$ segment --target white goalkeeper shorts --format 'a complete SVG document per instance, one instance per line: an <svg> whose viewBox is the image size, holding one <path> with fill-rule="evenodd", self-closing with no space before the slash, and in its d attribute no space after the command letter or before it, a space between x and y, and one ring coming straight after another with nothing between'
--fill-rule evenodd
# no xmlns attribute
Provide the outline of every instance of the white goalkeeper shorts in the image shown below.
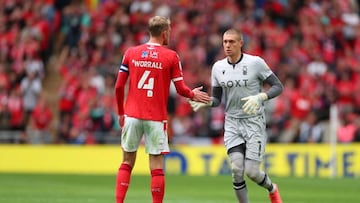
<svg viewBox="0 0 360 203"><path fill-rule="evenodd" d="M246 118L236 118L226 117L224 127L224 143L227 150L231 148L239 145L245 143L246 148L245 155L246 159L254 160L258 161L262 161L265 150L266 142L267 138L266 131L266 121L264 115L257 115L257 116Z"/></svg>
<svg viewBox="0 0 360 203"><path fill-rule="evenodd" d="M129 152L133 152L137 151L142 140L144 137L145 145L145 152L148 154L158 155L159 154L165 154L169 153L169 148L167 132L167 121L159 121L143 120L131 117L125 117L125 120L121 136L121 145L124 151Z"/></svg>

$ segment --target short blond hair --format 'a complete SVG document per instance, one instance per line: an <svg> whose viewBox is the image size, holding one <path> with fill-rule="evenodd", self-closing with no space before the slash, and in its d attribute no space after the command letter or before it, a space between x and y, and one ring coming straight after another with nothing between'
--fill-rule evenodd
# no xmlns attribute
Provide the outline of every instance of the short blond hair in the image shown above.
<svg viewBox="0 0 360 203"><path fill-rule="evenodd" d="M150 18L148 22L148 30L150 34L150 35L155 37L160 36L161 32L165 31L163 30L168 30L170 27L170 19L166 17L160 16L155 16L151 18Z"/></svg>
<svg viewBox="0 0 360 203"><path fill-rule="evenodd" d="M238 36L238 40L241 41L243 40L243 35L241 31L237 29L233 28L231 28L227 30L224 32L224 36L226 34L233 34Z"/></svg>

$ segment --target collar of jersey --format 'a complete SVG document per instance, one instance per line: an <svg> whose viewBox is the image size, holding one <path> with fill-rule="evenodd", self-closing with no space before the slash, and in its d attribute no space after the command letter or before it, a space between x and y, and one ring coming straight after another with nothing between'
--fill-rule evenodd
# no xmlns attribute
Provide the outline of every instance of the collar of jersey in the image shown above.
<svg viewBox="0 0 360 203"><path fill-rule="evenodd" d="M149 45L158 46L162 46L158 43L147 42L146 44Z"/></svg>
<svg viewBox="0 0 360 203"><path fill-rule="evenodd" d="M233 66L237 64L241 61L243 57L243 53L241 53L241 56L237 62L233 63L231 63L227 58L227 62L231 65L233 65Z"/></svg>

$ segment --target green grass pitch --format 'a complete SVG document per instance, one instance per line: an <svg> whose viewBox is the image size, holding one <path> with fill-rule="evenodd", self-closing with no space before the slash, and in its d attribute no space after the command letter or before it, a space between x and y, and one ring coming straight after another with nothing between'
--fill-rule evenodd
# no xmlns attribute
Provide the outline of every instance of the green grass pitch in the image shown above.
<svg viewBox="0 0 360 203"><path fill-rule="evenodd" d="M81 175L29 174L18 174L0 173L0 203L114 203L114 193L115 175ZM294 178L272 177L273 181L279 184L284 203L356 203L360 202L360 179L353 179L349 178L339 179L309 178ZM194 176L166 175L166 191L164 203L232 203L236 202L232 189L231 181L231 177L227 176ZM126 201L128 203L151 203L151 198L149 188L150 176L133 176L131 182ZM252 203L269 203L266 191L250 181L246 179L248 187L249 197Z"/></svg>

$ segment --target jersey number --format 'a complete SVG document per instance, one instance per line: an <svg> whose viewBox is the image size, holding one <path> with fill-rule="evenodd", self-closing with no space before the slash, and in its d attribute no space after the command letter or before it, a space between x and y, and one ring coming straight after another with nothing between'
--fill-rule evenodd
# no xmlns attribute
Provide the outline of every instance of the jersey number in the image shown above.
<svg viewBox="0 0 360 203"><path fill-rule="evenodd" d="M154 78L153 77L149 78L150 73L151 71L146 70L143 74L139 81L137 86L139 90L140 89L143 89L147 90L147 95L148 97L152 97L153 95L154 82Z"/></svg>

